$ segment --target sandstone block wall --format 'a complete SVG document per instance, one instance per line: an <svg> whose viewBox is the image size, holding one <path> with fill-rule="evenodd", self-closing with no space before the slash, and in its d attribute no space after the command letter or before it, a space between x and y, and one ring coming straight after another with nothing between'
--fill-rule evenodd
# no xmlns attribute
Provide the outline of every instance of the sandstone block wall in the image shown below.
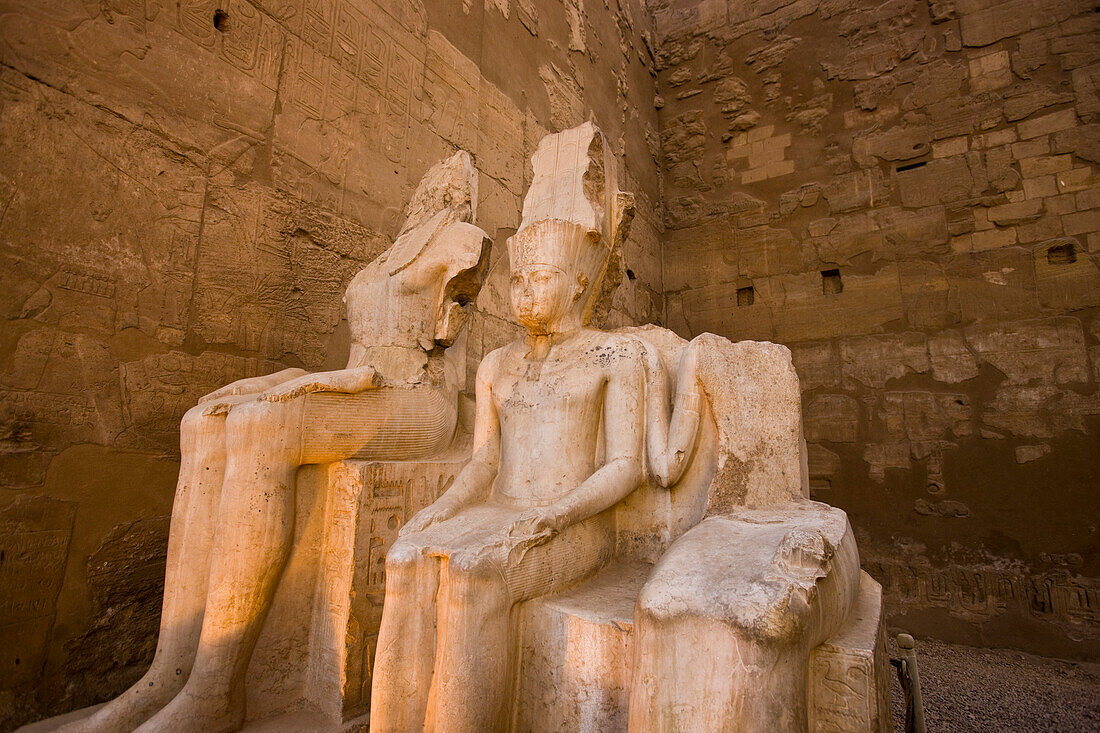
<svg viewBox="0 0 1100 733"><path fill-rule="evenodd" d="M638 212L624 255L622 285L605 319L612 326L660 320L661 300L658 135L651 19L640 0L539 2L532 0L62 0L0 0L0 717L0 729L114 696L141 673L155 645L168 522L178 466L178 419L198 397L229 381L286 367L339 368L348 354L341 293L352 274L387 247L401 222L401 208L425 169L460 146L472 153L480 173L479 223L498 243L469 338L471 375L483 353L511 338L504 239L516 228L533 148L545 133L594 118L625 158L625 188L638 193Z"/></svg>
<svg viewBox="0 0 1100 733"><path fill-rule="evenodd" d="M1100 17L1095 4L1072 0L655 0L665 212L664 269L666 324L687 338L707 330L734 339L767 339L790 345L802 384L813 496L849 511L865 567L884 587L889 624L945 639L1078 657L1100 655L1100 524L1096 510L1100 476L1100 140Z"/></svg>

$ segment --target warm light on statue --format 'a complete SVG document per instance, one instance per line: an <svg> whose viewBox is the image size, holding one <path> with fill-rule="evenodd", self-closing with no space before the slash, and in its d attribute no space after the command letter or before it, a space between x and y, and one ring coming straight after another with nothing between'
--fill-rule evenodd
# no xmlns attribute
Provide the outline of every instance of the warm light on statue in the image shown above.
<svg viewBox="0 0 1100 733"><path fill-rule="evenodd" d="M172 518L158 651L149 670L133 687L89 717L64 728L67 733L185 730L212 733L239 729L245 719L245 672L291 549L295 523L295 483L298 466L355 457L374 459L422 458L438 453L451 443L457 420L457 398L464 367L451 348L465 321L463 306L476 296L487 261L490 240L472 223L477 195L476 176L469 155L462 151L427 172L409 205L407 221L393 246L359 273L348 286L346 300L352 343L347 369L311 374L295 369L237 382L204 396L181 423L182 464Z"/></svg>
<svg viewBox="0 0 1100 733"><path fill-rule="evenodd" d="M387 588L372 689L371 728L378 731L483 731L504 728L509 712L508 692L514 664L512 610L516 603L566 587L594 574L613 554L614 534L609 511L644 479L644 375L642 353L635 340L590 329L586 324L608 260L629 219L631 199L615 190L615 163L599 131L589 124L544 139L534 157L534 180L525 202L523 223L509 242L512 305L528 336L486 355L478 370L474 455L448 492L407 524L387 558Z"/></svg>

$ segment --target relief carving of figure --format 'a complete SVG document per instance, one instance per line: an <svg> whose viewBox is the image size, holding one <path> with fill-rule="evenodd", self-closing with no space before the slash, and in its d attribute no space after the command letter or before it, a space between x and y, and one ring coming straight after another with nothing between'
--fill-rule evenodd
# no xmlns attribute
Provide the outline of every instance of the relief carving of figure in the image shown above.
<svg viewBox="0 0 1100 733"><path fill-rule="evenodd" d="M66 727L65 731L232 731L244 724L245 671L290 552L295 524L295 475L299 466L356 457L382 460L423 458L439 452L451 443L457 423L457 397L465 367L449 348L463 329L467 305L479 291L491 241L473 224L478 180L469 155L460 151L426 173L407 209L407 220L393 246L354 277L345 295L352 341L347 369L313 374L292 368L269 376L240 380L208 395L181 420L182 462L171 522L160 636L152 667L135 685L90 717Z"/></svg>
<svg viewBox="0 0 1100 733"><path fill-rule="evenodd" d="M443 496L411 519L388 554L385 604L378 640L371 701L371 731L487 731L505 728L513 664L513 609L519 602L551 592L590 576L606 563L615 548L610 509L639 486L644 476L645 367L641 347L634 338L597 331L587 326L613 249L622 239L632 213L632 197L617 191L614 160L600 132L591 123L544 138L533 158L534 178L524 202L521 227L509 241L512 306L527 336L486 355L478 368L473 457Z"/></svg>

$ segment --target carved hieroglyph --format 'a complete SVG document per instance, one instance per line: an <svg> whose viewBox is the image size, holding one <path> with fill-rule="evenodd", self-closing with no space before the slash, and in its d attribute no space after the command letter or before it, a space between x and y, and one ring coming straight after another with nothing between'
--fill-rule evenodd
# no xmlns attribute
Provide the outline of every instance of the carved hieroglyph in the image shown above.
<svg viewBox="0 0 1100 733"><path fill-rule="evenodd" d="M295 369L236 382L205 396L184 418L181 428L182 464L172 519L160 636L154 662L144 677L116 700L65 730L86 731L236 730L245 721L245 672L293 544L295 521L295 479L298 466L350 458L413 459L437 454L451 443L456 426L458 393L464 373L462 335L466 306L478 293L488 256L489 238L472 223L477 197L477 178L468 153L460 152L428 171L407 208L407 221L392 247L351 280L346 297L352 345L347 369L310 374Z"/></svg>

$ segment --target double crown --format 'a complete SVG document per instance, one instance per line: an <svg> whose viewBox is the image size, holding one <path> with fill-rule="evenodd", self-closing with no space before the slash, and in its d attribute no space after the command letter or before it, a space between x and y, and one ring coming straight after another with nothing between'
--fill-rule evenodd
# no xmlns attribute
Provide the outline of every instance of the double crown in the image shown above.
<svg viewBox="0 0 1100 733"><path fill-rule="evenodd" d="M507 241L512 269L538 265L555 267L568 274L584 275L589 292L596 291L605 274L613 249L620 244L633 211L633 197L619 191L616 182L616 162L601 132L589 121L580 126L544 137L532 158L533 180L524 200L522 221L518 232Z"/></svg>

